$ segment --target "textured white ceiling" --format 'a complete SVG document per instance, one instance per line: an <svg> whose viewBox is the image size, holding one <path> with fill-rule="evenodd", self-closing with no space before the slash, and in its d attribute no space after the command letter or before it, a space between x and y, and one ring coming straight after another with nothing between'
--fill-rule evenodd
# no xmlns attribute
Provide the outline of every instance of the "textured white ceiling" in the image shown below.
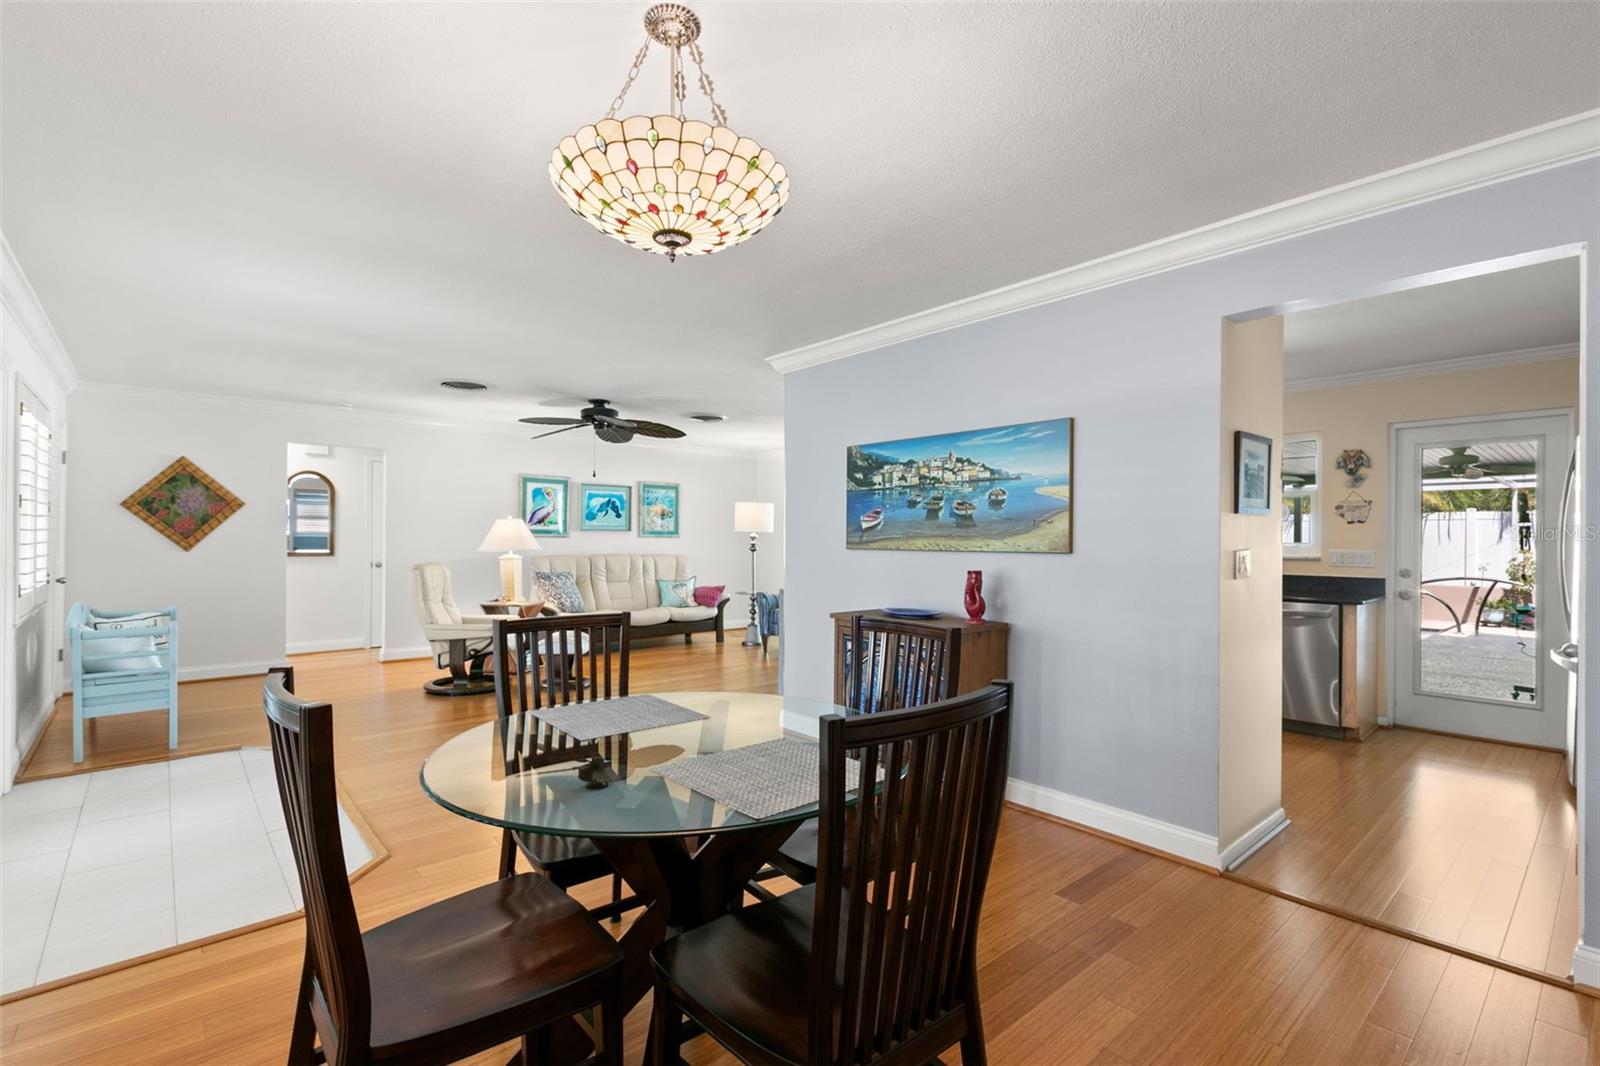
<svg viewBox="0 0 1600 1066"><path fill-rule="evenodd" d="M1581 301L1578 258L1570 258L1342 303L1285 316L1285 379L1286 383L1478 356L1574 344L1579 341Z"/></svg>
<svg viewBox="0 0 1600 1066"><path fill-rule="evenodd" d="M1600 105L1600 4L700 4L709 69L735 128L771 146L790 171L794 196L780 221L729 253L672 265L605 239L565 211L544 174L554 142L604 112L643 36L636 4L8 4L0 14L3 162L0 222L85 379L463 417L510 419L553 397L600 395L664 420L703 407L733 415L728 425L693 431L698 442L752 448L778 444L782 385L762 357ZM664 60L656 54L634 88L628 110L660 111L667 92ZM483 397L446 396L432 383L445 375L481 378L497 388Z"/></svg>

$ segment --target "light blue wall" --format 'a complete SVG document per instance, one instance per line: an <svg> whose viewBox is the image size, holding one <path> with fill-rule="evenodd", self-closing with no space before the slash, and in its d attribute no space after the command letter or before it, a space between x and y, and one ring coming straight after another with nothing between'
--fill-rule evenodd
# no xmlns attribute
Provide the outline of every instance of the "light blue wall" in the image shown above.
<svg viewBox="0 0 1600 1066"><path fill-rule="evenodd" d="M1012 623L1011 672L1019 697L1010 772L1018 779L1210 834L1217 833L1220 338L1222 316L1301 299L1334 297L1412 275L1562 245L1600 240L1600 161L1589 160L797 372L786 377L787 569L784 676L792 693L827 697L832 674L827 612L904 602L958 610L964 570L982 567L993 616ZM1077 417L1075 555L1055 556L858 552L844 548L843 455L848 444L1064 415ZM1600 858L1590 849L1588 942L1600 939ZM1586 436L1591 501L1600 467L1600 434ZM1600 605L1599 557L1587 561L1588 602ZM1593 269L1585 275L1589 325L1597 320ZM1589 703L1600 708L1600 671L1589 671ZM1595 406L1596 381L1586 374L1587 408ZM1595 729L1591 781L1600 761ZM1599 779L1588 793L1593 816Z"/></svg>

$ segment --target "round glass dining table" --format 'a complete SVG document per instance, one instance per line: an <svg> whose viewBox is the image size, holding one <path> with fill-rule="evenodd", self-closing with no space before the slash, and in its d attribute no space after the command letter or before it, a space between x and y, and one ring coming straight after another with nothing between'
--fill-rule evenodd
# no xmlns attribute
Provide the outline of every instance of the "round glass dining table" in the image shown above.
<svg viewBox="0 0 1600 1066"><path fill-rule="evenodd" d="M674 930L695 926L728 912L741 900L745 886L802 821L817 814L816 801L754 817L660 773L683 760L789 738L815 743L822 717L858 713L829 702L784 695L703 691L656 693L654 698L701 716L689 721L636 729L583 740L554 729L541 715L591 715L623 700L602 700L531 711L478 725L446 741L427 758L420 771L421 787L436 803L468 819L516 832L587 838L607 858L645 906L622 936L627 1006L633 1006L651 986L648 952Z"/></svg>
<svg viewBox="0 0 1600 1066"><path fill-rule="evenodd" d="M703 691L653 694L654 698L704 716L697 720L618 733L589 742L578 741L545 727L536 709L510 719L486 722L449 739L429 756L421 768L421 784L427 795L446 809L473 820L519 832L590 838L692 837L801 822L817 813L816 802L764 817L752 817L656 772L668 765L693 756L725 752L788 737L815 742L823 715L857 713L826 701L771 694ZM585 769L597 754L611 765L600 783ZM607 701L592 701L551 708L581 716Z"/></svg>

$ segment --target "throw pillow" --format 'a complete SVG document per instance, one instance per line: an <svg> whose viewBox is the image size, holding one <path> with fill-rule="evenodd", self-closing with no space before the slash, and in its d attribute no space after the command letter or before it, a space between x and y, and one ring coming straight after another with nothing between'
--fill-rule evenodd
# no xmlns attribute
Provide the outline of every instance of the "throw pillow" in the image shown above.
<svg viewBox="0 0 1600 1066"><path fill-rule="evenodd" d="M533 584L546 604L562 614L581 613L587 610L573 572L552 572L536 571L532 574Z"/></svg>
<svg viewBox="0 0 1600 1066"><path fill-rule="evenodd" d="M697 586L694 590L694 601L698 606L715 607L722 601L725 586Z"/></svg>
<svg viewBox="0 0 1600 1066"><path fill-rule="evenodd" d="M108 672L132 670L160 669L164 664L155 653L168 645L168 634L152 636L137 636L96 640L83 643L83 652L86 658L93 657L94 661L84 661L84 672ZM166 626L171 619L163 612L149 612L115 617L95 618L88 627L97 631L125 631L135 633L141 630Z"/></svg>
<svg viewBox="0 0 1600 1066"><path fill-rule="evenodd" d="M689 579L671 580L658 579L661 605L665 607L688 607L694 605L695 579L692 575Z"/></svg>

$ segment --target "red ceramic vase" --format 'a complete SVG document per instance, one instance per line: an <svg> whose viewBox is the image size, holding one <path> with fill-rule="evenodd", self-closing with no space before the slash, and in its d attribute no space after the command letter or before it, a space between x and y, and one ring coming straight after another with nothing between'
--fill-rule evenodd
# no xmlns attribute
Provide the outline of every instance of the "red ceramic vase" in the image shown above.
<svg viewBox="0 0 1600 1066"><path fill-rule="evenodd" d="M982 570L968 570L967 575L963 602L970 623L982 622L986 605L982 593Z"/></svg>

